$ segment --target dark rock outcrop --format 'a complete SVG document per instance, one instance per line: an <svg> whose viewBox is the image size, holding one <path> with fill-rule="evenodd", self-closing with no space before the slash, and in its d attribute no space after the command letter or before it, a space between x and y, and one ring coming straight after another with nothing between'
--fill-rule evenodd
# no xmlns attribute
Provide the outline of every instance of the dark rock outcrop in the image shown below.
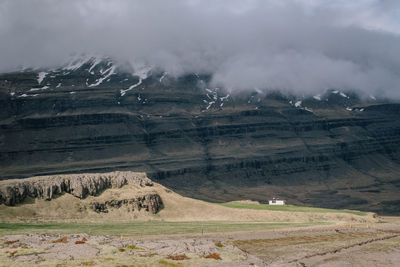
<svg viewBox="0 0 400 267"><path fill-rule="evenodd" d="M161 198L158 194L153 193L149 193L142 196L138 196L134 198L129 199L115 200L117 199L109 200L102 202L90 202L90 206L95 212L100 213L108 213L108 208L117 208L126 207L129 212L138 211L144 210L153 214L155 214L162 208L163 204Z"/></svg>
<svg viewBox="0 0 400 267"><path fill-rule="evenodd" d="M69 193L81 199L87 197L88 195L93 196L98 194L108 188L119 188L126 184L135 185L141 187L153 185L151 180L143 173L125 172L112 172L110 173L88 174L58 175L34 177L25 179L0 181L0 204L12 206L21 202L27 197L38 198L43 198L47 200L51 200L57 195L64 193Z"/></svg>

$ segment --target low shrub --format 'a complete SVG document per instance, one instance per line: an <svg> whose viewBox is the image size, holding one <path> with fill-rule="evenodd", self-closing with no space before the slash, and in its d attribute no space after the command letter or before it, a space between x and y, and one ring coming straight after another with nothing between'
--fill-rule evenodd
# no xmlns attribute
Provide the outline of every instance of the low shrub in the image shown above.
<svg viewBox="0 0 400 267"><path fill-rule="evenodd" d="M68 241L66 236L63 237L52 242L55 243L67 243Z"/></svg>
<svg viewBox="0 0 400 267"><path fill-rule="evenodd" d="M4 242L4 244L8 245L13 244L17 242L19 242L19 240L12 240Z"/></svg>
<svg viewBox="0 0 400 267"><path fill-rule="evenodd" d="M220 242L216 242L215 245L216 246L221 248L224 247L222 243Z"/></svg>
<svg viewBox="0 0 400 267"><path fill-rule="evenodd" d="M134 250L140 250L142 249L134 245L130 245L126 247L127 249Z"/></svg>
<svg viewBox="0 0 400 267"><path fill-rule="evenodd" d="M76 241L75 244L85 244L87 240L84 236L82 239L83 240Z"/></svg>
<svg viewBox="0 0 400 267"><path fill-rule="evenodd" d="M179 254L181 255L168 255L167 258L173 260L186 260L191 259L184 254Z"/></svg>
<svg viewBox="0 0 400 267"><path fill-rule="evenodd" d="M10 255L13 256L19 251L12 251L14 252L10 252Z"/></svg>
<svg viewBox="0 0 400 267"><path fill-rule="evenodd" d="M205 256L205 258L211 258L217 260L221 260L221 258L219 254L217 253L212 253L210 254Z"/></svg>

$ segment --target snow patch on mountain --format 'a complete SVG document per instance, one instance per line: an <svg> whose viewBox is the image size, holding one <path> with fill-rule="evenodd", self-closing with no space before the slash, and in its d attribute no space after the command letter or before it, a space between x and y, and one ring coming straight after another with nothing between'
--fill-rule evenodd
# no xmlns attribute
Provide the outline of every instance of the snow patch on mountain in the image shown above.
<svg viewBox="0 0 400 267"><path fill-rule="evenodd" d="M95 74L91 72L94 70L93 69L100 63L103 61L103 58L97 57L96 58L95 57L91 66L88 71L90 73Z"/></svg>
<svg viewBox="0 0 400 267"><path fill-rule="evenodd" d="M65 70L74 71L80 68L92 58L91 56L78 56L73 58L72 58L69 63L68 65L61 69Z"/></svg>
<svg viewBox="0 0 400 267"><path fill-rule="evenodd" d="M40 72L39 71L37 80L39 85L40 85L48 73L46 72Z"/></svg>
<svg viewBox="0 0 400 267"><path fill-rule="evenodd" d="M127 92L132 90L142 84L143 80L145 80L149 75L152 69L152 67L148 66L142 66L138 68L137 68L133 74L131 75L136 76L140 79L139 80L136 84L131 85L128 89L121 89L120 92L121 97L125 95ZM161 78L160 81L161 83ZM166 76L166 73L165 74Z"/></svg>
<svg viewBox="0 0 400 267"><path fill-rule="evenodd" d="M123 90L125 89L121 89L120 91L120 95L123 96L129 91L130 91L142 84L142 80L139 76L139 81L135 84L131 86L127 89Z"/></svg>
<svg viewBox="0 0 400 267"><path fill-rule="evenodd" d="M44 86L40 88L31 88L29 91L33 92L31 91L37 91L49 89L49 86Z"/></svg>
<svg viewBox="0 0 400 267"><path fill-rule="evenodd" d="M161 84L163 80L167 75L169 73L165 72L164 72L160 78L159 81Z"/></svg>
<svg viewBox="0 0 400 267"><path fill-rule="evenodd" d="M206 105L205 110L201 111L203 112L213 107L217 107L220 109L224 106L226 101L229 99L230 95L231 94L228 94L224 96L220 96L220 88L216 88L212 89L208 88L205 88L206 94L205 93L206 99L203 99L203 101Z"/></svg>
<svg viewBox="0 0 400 267"><path fill-rule="evenodd" d="M33 97L40 95L38 94L24 94L26 93L23 94L19 96L18 97L18 98Z"/></svg>
<svg viewBox="0 0 400 267"><path fill-rule="evenodd" d="M115 74L116 67L117 66L113 65L110 67L102 73L104 75L105 73L105 76L98 79L97 79L95 83L93 84L88 85L88 87L94 87L100 85L101 83L112 75Z"/></svg>
<svg viewBox="0 0 400 267"><path fill-rule="evenodd" d="M313 110L311 108L305 107L303 109L309 112L313 113Z"/></svg>
<svg viewBox="0 0 400 267"><path fill-rule="evenodd" d="M321 101L321 96L319 93L318 95L314 95L313 98L316 100Z"/></svg>
<svg viewBox="0 0 400 267"><path fill-rule="evenodd" d="M346 98L350 99L348 98L351 98L344 93L338 90L335 90L331 92L334 94L338 94L343 97Z"/></svg>

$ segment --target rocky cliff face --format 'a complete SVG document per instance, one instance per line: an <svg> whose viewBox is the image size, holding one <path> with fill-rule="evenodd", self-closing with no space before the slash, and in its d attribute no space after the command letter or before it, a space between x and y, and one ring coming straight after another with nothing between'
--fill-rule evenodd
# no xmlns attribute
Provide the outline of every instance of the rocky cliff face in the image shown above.
<svg viewBox="0 0 400 267"><path fill-rule="evenodd" d="M389 214L399 214L400 166L400 105L371 97L363 98L351 93L332 90L322 95L305 98L253 91L232 95L222 89L209 87L210 76L204 75L187 75L176 79L157 71L128 74L114 69L111 75L105 71L112 67L112 63L107 62L93 66L93 62L87 61L71 69L48 72L38 84L38 72L11 73L0 76L0 141L0 178L5 179L64 173L89 172L106 172L112 170L127 170L147 172L152 178L184 195L212 201L225 201L237 199L254 199L262 202L274 197L285 198L289 203L334 208L346 208L366 210ZM59 190L65 185L53 186ZM47 196L53 193L42 193Z"/></svg>
<svg viewBox="0 0 400 267"><path fill-rule="evenodd" d="M90 205L93 211L100 213L108 213L108 209L111 208L118 209L122 207L126 208L128 212L139 211L144 210L153 214L156 214L162 207L163 203L159 195L154 193L149 193L142 196L138 196L134 198L128 199L117 199L109 200L102 202L92 202Z"/></svg>
<svg viewBox="0 0 400 267"><path fill-rule="evenodd" d="M51 176L43 176L17 180L12 180L0 181L0 204L12 206L22 202L26 197L39 198L43 198L47 200L51 200L58 195L65 193L69 193L79 198L86 198L88 195L93 196L98 194L108 188L119 188L127 184L143 187L152 185L151 181L144 173L122 172L111 172L113 173L93 174L59 175ZM150 211L158 211L157 205L152 203L151 199L138 200L138 203L150 203L152 207Z"/></svg>

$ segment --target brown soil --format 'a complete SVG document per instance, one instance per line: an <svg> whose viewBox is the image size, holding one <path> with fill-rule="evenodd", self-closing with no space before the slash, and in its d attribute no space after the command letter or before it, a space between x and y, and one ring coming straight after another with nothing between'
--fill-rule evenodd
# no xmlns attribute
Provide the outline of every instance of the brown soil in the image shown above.
<svg viewBox="0 0 400 267"><path fill-rule="evenodd" d="M350 227L349 225L340 227L333 226L303 230L287 231L279 231L269 237L265 235L259 235L259 239L246 239L243 235L231 243L245 251L260 258L269 266L396 266L400 259L400 224L391 224L389 219L387 223L377 224L365 226Z"/></svg>

